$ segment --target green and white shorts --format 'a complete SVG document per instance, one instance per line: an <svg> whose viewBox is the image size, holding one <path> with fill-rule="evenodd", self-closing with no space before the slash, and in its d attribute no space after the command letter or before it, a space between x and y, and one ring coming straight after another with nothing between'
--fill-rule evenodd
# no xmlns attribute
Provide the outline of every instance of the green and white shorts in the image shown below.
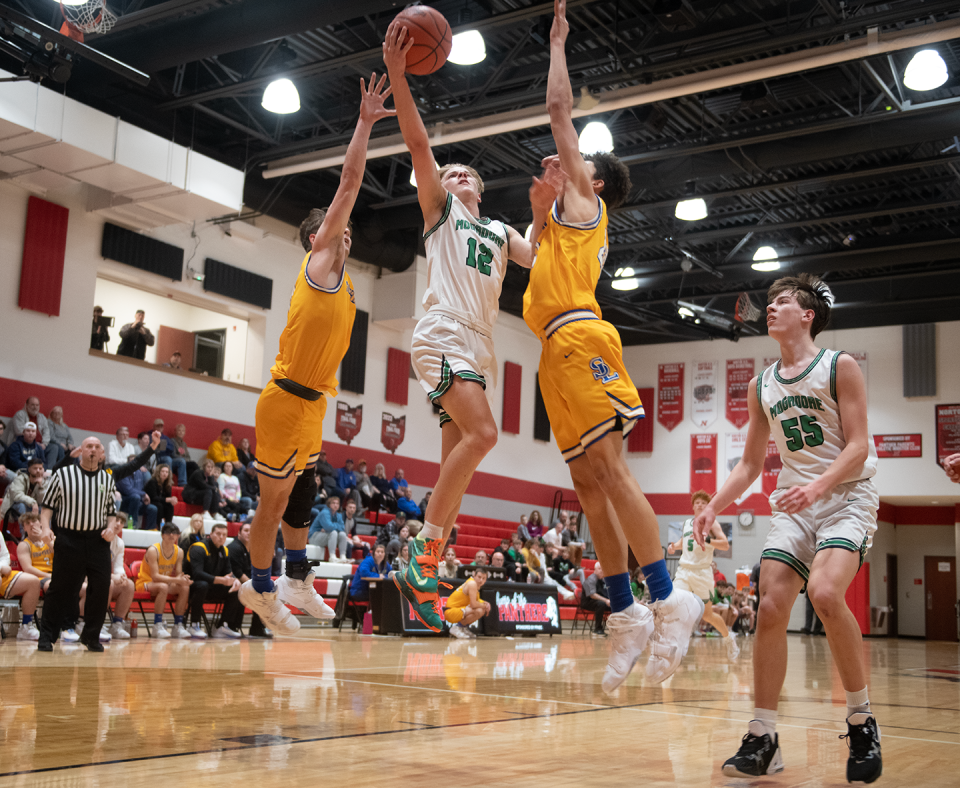
<svg viewBox="0 0 960 788"><path fill-rule="evenodd" d="M786 514L778 509L777 500L788 488L777 489L769 498L772 510L771 527L761 555L762 559L776 560L791 566L806 582L816 553L823 549L837 548L859 553L861 565L877 528L876 518L879 499L877 489L870 478L838 485L828 495L797 514Z"/></svg>

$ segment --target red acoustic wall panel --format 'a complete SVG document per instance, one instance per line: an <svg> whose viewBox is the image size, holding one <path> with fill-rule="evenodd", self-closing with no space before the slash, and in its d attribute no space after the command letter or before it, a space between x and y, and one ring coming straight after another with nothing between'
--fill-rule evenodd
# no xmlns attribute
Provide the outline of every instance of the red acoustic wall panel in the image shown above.
<svg viewBox="0 0 960 788"><path fill-rule="evenodd" d="M386 387L386 401L406 406L408 402L408 387L411 358L411 354L395 348L388 348L388 363Z"/></svg>
<svg viewBox="0 0 960 788"><path fill-rule="evenodd" d="M862 634L870 634L870 563L866 562L862 566L845 593L845 597L848 607L853 613Z"/></svg>
<svg viewBox="0 0 960 788"><path fill-rule="evenodd" d="M503 379L503 402L502 431L507 433L520 434L520 412L522 367L518 364L505 361Z"/></svg>
<svg viewBox="0 0 960 788"><path fill-rule="evenodd" d="M68 209L31 195L28 201L28 206L18 306L52 316L59 317L68 220L69 213Z"/></svg>
<svg viewBox="0 0 960 788"><path fill-rule="evenodd" d="M645 418L639 420L628 437L627 452L653 452L653 429L655 412L654 389L650 388L637 389L646 414Z"/></svg>

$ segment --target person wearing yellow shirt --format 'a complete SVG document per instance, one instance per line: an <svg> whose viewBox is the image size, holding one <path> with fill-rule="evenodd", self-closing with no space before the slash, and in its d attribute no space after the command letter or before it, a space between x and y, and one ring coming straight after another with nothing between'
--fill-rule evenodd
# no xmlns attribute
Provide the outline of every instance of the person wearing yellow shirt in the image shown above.
<svg viewBox="0 0 960 788"><path fill-rule="evenodd" d="M238 457L236 447L232 443L232 431L228 428L224 428L218 438L212 442L208 448L207 457L214 461L218 465L222 465L223 462L229 461L238 465Z"/></svg>
<svg viewBox="0 0 960 788"><path fill-rule="evenodd" d="M453 591L447 599L443 617L450 625L450 635L459 638L471 638L476 636L467 627L489 613L491 608L490 603L479 599L478 593L488 578L488 569L484 566L476 566L473 572L473 576Z"/></svg>

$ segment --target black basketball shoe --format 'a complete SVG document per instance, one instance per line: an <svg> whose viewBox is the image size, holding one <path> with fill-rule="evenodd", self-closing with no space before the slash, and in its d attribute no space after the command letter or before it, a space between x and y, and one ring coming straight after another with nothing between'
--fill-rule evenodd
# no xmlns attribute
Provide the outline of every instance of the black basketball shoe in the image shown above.
<svg viewBox="0 0 960 788"><path fill-rule="evenodd" d="M847 763L847 781L851 783L872 783L882 775L882 764L879 727L873 715L854 714L847 720L848 734L839 738L846 739L850 752ZM851 723L855 719L865 719L861 724Z"/></svg>
<svg viewBox="0 0 960 788"><path fill-rule="evenodd" d="M741 746L737 754L725 762L721 772L728 777L753 777L776 773L783 770L783 763L779 747L778 735L771 736L765 732L761 723L757 720L752 720L747 733L743 738Z"/></svg>

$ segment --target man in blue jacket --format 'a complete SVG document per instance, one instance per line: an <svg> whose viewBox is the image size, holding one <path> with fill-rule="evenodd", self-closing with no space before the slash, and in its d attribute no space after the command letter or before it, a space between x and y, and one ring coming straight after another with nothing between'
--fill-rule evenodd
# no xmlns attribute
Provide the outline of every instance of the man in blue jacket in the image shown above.
<svg viewBox="0 0 960 788"><path fill-rule="evenodd" d="M309 528L308 535L309 544L328 549L331 562L346 563L352 562L347 552L352 552L352 546L346 533L343 515L339 512L340 500L337 496L332 496L328 500L326 505L317 512Z"/></svg>
<svg viewBox="0 0 960 788"><path fill-rule="evenodd" d="M143 489L150 475L142 468L123 478L115 479L115 486L121 497L120 511L126 513L132 520L134 528L139 528L141 508L145 517L144 530L155 530L158 510Z"/></svg>
<svg viewBox="0 0 960 788"><path fill-rule="evenodd" d="M343 492L343 499L349 498L354 500L359 508L361 504L360 495L356 488L357 484L356 475L354 471L354 464L352 459L347 459L343 468L339 469L337 475L337 483Z"/></svg>
<svg viewBox="0 0 960 788"><path fill-rule="evenodd" d="M43 446L37 440L37 425L33 422L27 422L21 435L11 442L7 451L6 466L14 472L22 470L26 471L31 460L37 457L46 464L46 456Z"/></svg>

